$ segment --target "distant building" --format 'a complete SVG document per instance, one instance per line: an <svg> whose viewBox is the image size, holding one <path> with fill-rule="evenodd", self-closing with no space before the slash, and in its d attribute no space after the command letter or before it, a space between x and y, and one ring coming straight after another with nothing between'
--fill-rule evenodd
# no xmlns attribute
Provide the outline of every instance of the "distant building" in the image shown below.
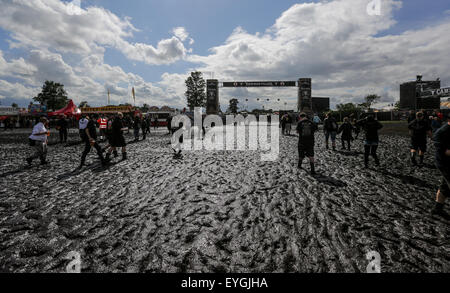
<svg viewBox="0 0 450 293"><path fill-rule="evenodd" d="M312 97L312 102L313 112L318 113L322 113L326 112L330 110L330 98L326 97Z"/></svg>
<svg viewBox="0 0 450 293"><path fill-rule="evenodd" d="M431 90L440 89L441 83L439 79L434 81L422 81L422 76L417 76L416 81L411 82L407 82L400 85L400 108L404 110L415 110L426 109L431 110L440 108L440 98L421 98L420 95L422 91L426 91Z"/></svg>

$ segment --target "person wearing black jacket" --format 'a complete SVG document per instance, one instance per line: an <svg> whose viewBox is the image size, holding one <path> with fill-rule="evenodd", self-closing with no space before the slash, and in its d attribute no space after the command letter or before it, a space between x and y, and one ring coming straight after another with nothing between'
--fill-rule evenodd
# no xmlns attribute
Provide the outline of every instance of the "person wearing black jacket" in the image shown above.
<svg viewBox="0 0 450 293"><path fill-rule="evenodd" d="M431 214L441 216L446 219L450 221L450 215L444 211L444 207L446 199L450 196L450 112L447 117L447 122L435 133L433 138L436 150L436 154L435 159L437 168L439 169L443 177L440 187L437 193L435 206Z"/></svg>
<svg viewBox="0 0 450 293"><path fill-rule="evenodd" d="M298 150L299 156L298 168L302 168L302 164L305 157L308 157L310 161L311 172L312 176L316 174L315 169L314 149L315 139L315 133L318 129L318 126L307 118L307 115L304 113L300 113L300 120L297 125L297 132L299 136Z"/></svg>
<svg viewBox="0 0 450 293"><path fill-rule="evenodd" d="M113 151L115 152L117 148L121 147L122 149L122 159L125 160L127 159L126 144L126 142L122 132L128 129L124 126L123 119L123 113L119 112L117 116L114 120L111 127L111 141L110 139L111 148L108 152L106 156L106 160L109 161L110 159L111 154Z"/></svg>
<svg viewBox="0 0 450 293"><path fill-rule="evenodd" d="M134 119L134 124L133 122L134 129L134 133L135 141L139 141L139 133L141 126L141 120L139 116L137 114Z"/></svg>
<svg viewBox="0 0 450 293"><path fill-rule="evenodd" d="M345 144L346 142L347 144L349 152L351 149L351 141L353 140L352 133L352 132L354 128L350 122L348 117L344 117L344 122L340 127L338 131L338 134L342 133L341 139L342 143L342 149L344 150L346 149Z"/></svg>
<svg viewBox="0 0 450 293"><path fill-rule="evenodd" d="M95 121L87 116L86 118L88 121L86 127L83 129L79 129L81 130L82 138L85 144L85 148L82 154L81 161L79 168L80 169L84 166L87 155L90 151L93 146L96 150L98 155L101 161L102 165L105 165L107 163L104 158L103 155L101 147L98 144L96 140L97 138L97 134Z"/></svg>
<svg viewBox="0 0 450 293"><path fill-rule="evenodd" d="M172 133L172 116L171 114L167 117L166 122L167 120L167 126L169 133L170 136ZM203 124L202 122L202 126L203 128Z"/></svg>
<svg viewBox="0 0 450 293"><path fill-rule="evenodd" d="M68 126L69 126L65 115L64 115L58 120L57 125L59 132L60 139L60 143L65 143L67 142L68 130Z"/></svg>
<svg viewBox="0 0 450 293"><path fill-rule="evenodd" d="M408 127L410 131L411 135L411 161L412 165L417 166L416 155L419 151L420 163L423 166L424 156L427 150L427 134L431 139L432 135L432 129L430 124L422 112L418 112L415 119L409 123Z"/></svg>
<svg viewBox="0 0 450 293"><path fill-rule="evenodd" d="M376 120L373 115L369 115L368 117L357 122L357 125L360 125L365 133L365 141L364 145L365 151L365 167L368 168L369 161L369 157L371 154L375 161L375 163L378 167L380 164L379 159L377 155L377 151L379 143L379 138L378 131L384 126Z"/></svg>
<svg viewBox="0 0 450 293"><path fill-rule="evenodd" d="M336 121L333 116L330 115L332 114L327 114L325 119L324 120L324 128L326 143L326 148L328 151L329 147L329 140L331 136L331 138L333 151L337 150L336 149L336 138L338 129L338 125Z"/></svg>

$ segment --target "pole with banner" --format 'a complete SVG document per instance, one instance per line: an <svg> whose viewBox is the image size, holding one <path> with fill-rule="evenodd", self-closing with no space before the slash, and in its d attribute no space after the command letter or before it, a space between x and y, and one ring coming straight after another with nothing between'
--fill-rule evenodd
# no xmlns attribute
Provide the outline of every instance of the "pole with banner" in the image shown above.
<svg viewBox="0 0 450 293"><path fill-rule="evenodd" d="M132 88L132 94L134 101L134 105L136 108L136 99L135 90L133 86Z"/></svg>

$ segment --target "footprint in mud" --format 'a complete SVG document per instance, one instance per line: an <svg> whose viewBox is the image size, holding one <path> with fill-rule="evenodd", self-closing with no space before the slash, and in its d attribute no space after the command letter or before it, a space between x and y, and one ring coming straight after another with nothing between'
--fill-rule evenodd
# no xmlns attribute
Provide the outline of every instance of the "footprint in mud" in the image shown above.
<svg viewBox="0 0 450 293"><path fill-rule="evenodd" d="M335 187L346 187L348 186L347 183L329 176L321 175L322 174L317 174L312 176L316 181L322 184L323 184Z"/></svg>

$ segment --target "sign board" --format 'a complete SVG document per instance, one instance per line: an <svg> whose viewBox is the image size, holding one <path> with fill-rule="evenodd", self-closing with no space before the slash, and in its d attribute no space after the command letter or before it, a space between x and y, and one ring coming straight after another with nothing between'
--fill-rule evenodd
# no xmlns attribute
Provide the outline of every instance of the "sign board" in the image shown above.
<svg viewBox="0 0 450 293"><path fill-rule="evenodd" d="M91 107L87 107L81 108L81 113L84 114L89 114L100 113L111 114L121 112L127 113L132 112L134 111L134 107L130 106L107 106L105 107L97 107L95 108Z"/></svg>
<svg viewBox="0 0 450 293"><path fill-rule="evenodd" d="M450 88L440 88L442 89L437 89L429 90L422 92L421 95L423 97L449 97L450 95Z"/></svg>
<svg viewBox="0 0 450 293"><path fill-rule="evenodd" d="M0 116L5 116L12 115L10 116L18 115L20 114L20 110L19 108L11 107L0 107Z"/></svg>
<svg viewBox="0 0 450 293"><path fill-rule="evenodd" d="M252 82L223 82L223 87L236 87L234 88L241 87L295 87L297 82L293 81L254 81Z"/></svg>
<svg viewBox="0 0 450 293"><path fill-rule="evenodd" d="M47 106L38 104L32 104L30 105L29 106L29 113L32 115L36 115L45 114L47 111Z"/></svg>
<svg viewBox="0 0 450 293"><path fill-rule="evenodd" d="M219 84L218 80L207 80L207 95L206 99L207 99L206 107L206 111L208 115L213 114L218 114L219 110Z"/></svg>

